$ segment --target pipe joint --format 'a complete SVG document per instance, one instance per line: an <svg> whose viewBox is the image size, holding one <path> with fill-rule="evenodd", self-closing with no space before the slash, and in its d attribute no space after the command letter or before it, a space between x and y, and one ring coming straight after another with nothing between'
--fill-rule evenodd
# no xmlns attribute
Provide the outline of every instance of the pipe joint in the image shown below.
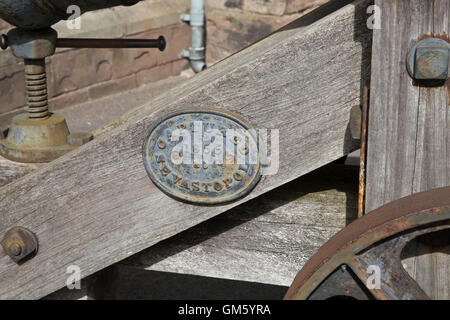
<svg viewBox="0 0 450 320"><path fill-rule="evenodd" d="M190 60L192 69L197 73L205 69L206 68L205 57L205 21L204 0L191 0L191 8L189 14L184 14L180 17L182 21L189 22L191 26L191 42L189 50L182 50L181 56Z"/></svg>

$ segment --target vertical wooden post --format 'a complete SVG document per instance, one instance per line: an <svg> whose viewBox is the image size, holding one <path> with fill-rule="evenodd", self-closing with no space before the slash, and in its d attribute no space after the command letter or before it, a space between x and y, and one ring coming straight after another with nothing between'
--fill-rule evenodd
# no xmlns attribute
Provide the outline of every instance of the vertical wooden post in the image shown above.
<svg viewBox="0 0 450 320"><path fill-rule="evenodd" d="M450 129L449 82L440 87L427 87L416 84L408 74L406 67L406 57L413 42L428 36L443 37L448 40L450 29L449 19L450 11L450 0L376 0L375 4L381 9L382 28L374 31L368 138L368 149L366 187L366 213L389 202L411 194L435 188L450 185ZM426 255L410 260L407 265L408 271L413 274L420 285L432 298L449 299L448 252Z"/></svg>

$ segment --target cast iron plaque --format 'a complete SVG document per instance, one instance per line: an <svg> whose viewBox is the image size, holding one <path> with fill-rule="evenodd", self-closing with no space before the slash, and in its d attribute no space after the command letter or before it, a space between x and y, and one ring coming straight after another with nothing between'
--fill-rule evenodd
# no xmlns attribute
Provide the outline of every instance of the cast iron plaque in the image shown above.
<svg viewBox="0 0 450 320"><path fill-rule="evenodd" d="M182 111L168 115L151 127L143 145L143 159L147 173L155 185L168 195L182 201L207 204L213 204L229 202L242 197L250 192L260 179L260 165L256 131L249 129L248 125L243 121L225 111L195 109L187 111Z"/></svg>

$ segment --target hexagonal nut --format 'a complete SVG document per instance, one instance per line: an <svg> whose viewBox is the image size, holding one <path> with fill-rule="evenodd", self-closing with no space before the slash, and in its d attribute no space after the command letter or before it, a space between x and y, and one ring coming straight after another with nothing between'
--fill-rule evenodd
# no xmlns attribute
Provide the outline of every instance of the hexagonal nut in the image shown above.
<svg viewBox="0 0 450 320"><path fill-rule="evenodd" d="M419 81L426 81L431 84L443 84L448 78L450 74L449 70L450 50L450 43L440 38L427 38L414 44L409 51L407 59L407 68L411 77Z"/></svg>
<svg viewBox="0 0 450 320"><path fill-rule="evenodd" d="M8 43L11 48L13 53L17 58L28 59L41 59L53 55L56 49L57 32L53 28L48 28L40 30L25 30L16 28L9 31L7 34Z"/></svg>
<svg viewBox="0 0 450 320"><path fill-rule="evenodd" d="M94 139L93 135L90 133L82 132L78 132L76 133L70 133L67 139L68 144L76 146L80 146L85 144Z"/></svg>
<svg viewBox="0 0 450 320"><path fill-rule="evenodd" d="M8 256L15 262L19 264L28 259L32 257L37 253L38 249L38 239L34 233L27 229L23 227L14 227L6 232L5 236L0 243L3 248Z"/></svg>
<svg viewBox="0 0 450 320"><path fill-rule="evenodd" d="M415 79L420 80L447 80L449 73L449 49L443 48L421 47L416 50L415 66L414 75Z"/></svg>

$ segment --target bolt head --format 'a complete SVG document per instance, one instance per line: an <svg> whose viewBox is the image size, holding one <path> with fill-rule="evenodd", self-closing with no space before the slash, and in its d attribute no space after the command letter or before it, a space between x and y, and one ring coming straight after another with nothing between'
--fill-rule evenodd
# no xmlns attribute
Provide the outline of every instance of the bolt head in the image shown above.
<svg viewBox="0 0 450 320"><path fill-rule="evenodd" d="M6 254L15 262L19 264L26 260L31 258L37 253L38 249L38 240L36 236L29 230L23 227L15 227L7 231L0 243Z"/></svg>
<svg viewBox="0 0 450 320"><path fill-rule="evenodd" d="M8 248L9 253L14 256L20 256L22 252L22 248L19 244L15 243L12 243Z"/></svg>
<svg viewBox="0 0 450 320"><path fill-rule="evenodd" d="M424 84L435 86L439 86L444 84L448 78L449 74L450 56L450 43L440 38L426 38L412 45L407 57L407 70L411 77Z"/></svg>
<svg viewBox="0 0 450 320"><path fill-rule="evenodd" d="M414 74L415 79L420 80L447 80L449 71L449 55L450 50L446 48L430 47L419 47L416 51Z"/></svg>
<svg viewBox="0 0 450 320"><path fill-rule="evenodd" d="M12 50L12 52L17 58L30 59L41 59L52 55L55 53L57 36L57 32L53 29L49 28L38 30L26 30L19 28L11 29L7 34L8 43Z"/></svg>

